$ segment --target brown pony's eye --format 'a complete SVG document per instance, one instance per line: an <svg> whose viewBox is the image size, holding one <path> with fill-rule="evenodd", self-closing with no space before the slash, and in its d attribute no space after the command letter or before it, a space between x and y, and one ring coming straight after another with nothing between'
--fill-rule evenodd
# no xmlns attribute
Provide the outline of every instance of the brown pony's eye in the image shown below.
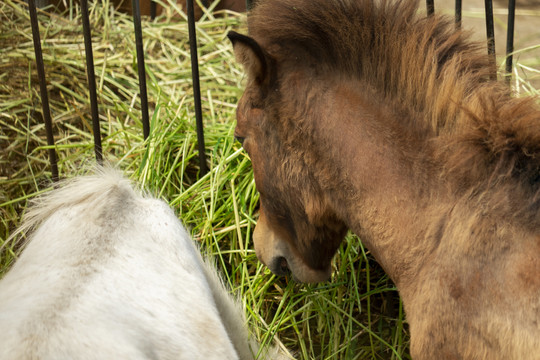
<svg viewBox="0 0 540 360"><path fill-rule="evenodd" d="M235 134L235 138L243 147L243 145L245 138L240 136L236 136Z"/></svg>

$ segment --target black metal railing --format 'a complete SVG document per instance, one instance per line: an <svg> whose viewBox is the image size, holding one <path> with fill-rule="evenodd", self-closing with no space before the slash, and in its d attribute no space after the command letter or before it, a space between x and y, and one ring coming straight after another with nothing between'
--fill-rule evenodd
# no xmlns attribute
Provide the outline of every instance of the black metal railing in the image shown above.
<svg viewBox="0 0 540 360"><path fill-rule="evenodd" d="M43 117L46 129L49 158L51 165L53 181L58 179L58 169L46 83L38 24L35 0L28 0L36 58L42 103ZM196 35L193 0L187 0L187 8L192 74L200 168L200 176L206 174L208 170L206 162L203 121L200 90ZM102 161L101 139L95 80L90 27L89 22L87 0L80 0L84 35L87 67L87 75L91 108L94 137L95 154L98 162ZM140 7L139 0L132 0L133 21L136 40L137 61L140 91L143 132L145 140L150 134L149 117L142 35ZM508 7L508 19L506 57L506 78L509 83L511 79L515 13L515 0L509 0ZM496 78L495 57L495 43L492 0L485 0L485 11L488 54L492 60L493 68L492 78ZM455 19L456 27L461 27L462 9L462 0L455 0ZM427 15L431 15L435 12L434 0L426 0ZM246 7L249 11L256 4L256 0L246 0ZM151 16L156 17L156 5L152 0L151 5Z"/></svg>
<svg viewBox="0 0 540 360"><path fill-rule="evenodd" d="M143 133L144 139L147 139L150 133L148 103L146 83L146 74L145 65L142 36L141 17L139 0L132 0L132 5L134 28L136 43L136 47L138 70L140 92L141 104L141 113L143 128ZM152 0L154 11L154 17L155 15L155 4Z"/></svg>
<svg viewBox="0 0 540 360"><path fill-rule="evenodd" d="M35 52L38 75L39 80L43 114L43 118L46 130L49 158L51 165L52 178L54 182L59 178L56 154L54 147L54 138L48 96L42 52L35 0L28 0L29 4L29 9L34 47Z"/></svg>
<svg viewBox="0 0 540 360"><path fill-rule="evenodd" d="M496 61L495 38L494 29L493 6L492 0L484 0L485 6L485 19L487 39L487 49L493 70L490 75L492 79L496 79L497 75L496 66ZM506 69L508 82L510 80L511 67L512 61L514 24L515 4L515 0L509 0L508 26L506 54L507 58L507 64ZM455 22L457 27L461 27L462 15L462 0L455 0ZM434 12L434 0L426 0L426 10L428 15L432 15Z"/></svg>
<svg viewBox="0 0 540 360"><path fill-rule="evenodd" d="M506 69L505 67L506 75L506 79L509 84L511 82L512 64L513 58L512 54L514 50L514 33L515 13L515 9L516 5L515 0L509 0L508 5L507 33L506 46Z"/></svg>
<svg viewBox="0 0 540 360"><path fill-rule="evenodd" d="M190 50L192 73L192 82L194 99L196 122L198 145L200 168L200 174L203 175L207 173L208 169L207 169L205 152L204 135L200 89L199 72L198 63L197 44L194 14L193 0L186 0L187 9Z"/></svg>
<svg viewBox="0 0 540 360"><path fill-rule="evenodd" d="M94 66L92 44L88 10L88 4L87 0L80 0L81 10L81 15L85 48L87 80L88 84L91 109L92 124L94 139L94 147L96 159L98 163L102 163L103 159L100 129L100 124L97 100L97 96L95 75Z"/></svg>

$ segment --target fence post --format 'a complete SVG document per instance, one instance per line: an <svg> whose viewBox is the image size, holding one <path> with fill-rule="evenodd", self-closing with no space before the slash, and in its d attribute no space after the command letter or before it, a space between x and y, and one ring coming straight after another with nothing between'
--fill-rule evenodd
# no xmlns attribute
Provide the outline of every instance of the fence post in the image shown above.
<svg viewBox="0 0 540 360"><path fill-rule="evenodd" d="M36 5L34 0L28 0L29 9L34 47L36 59L36 64L40 86L41 100L42 101L43 117L46 129L47 143L49 147L48 152L51 165L51 172L53 181L57 182L59 178L56 154L54 146L55 146L53 133L48 94L45 75L41 44L40 41L39 26L37 16Z"/></svg>
<svg viewBox="0 0 540 360"><path fill-rule="evenodd" d="M155 1L154 0L150 0L150 15L152 20L154 20L157 14L157 5Z"/></svg>
<svg viewBox="0 0 540 360"><path fill-rule="evenodd" d="M509 0L508 7L508 20L507 33L506 56L506 79L509 85L512 77L512 67L513 55L512 57L513 49L514 33L515 11L515 7L516 5L515 0Z"/></svg>
<svg viewBox="0 0 540 360"><path fill-rule="evenodd" d="M81 8L81 14L85 47L87 71L87 76L91 106L92 124L94 136L94 148L97 162L101 165L103 161L102 154L102 149L100 127L97 101L96 84L93 57L92 44L89 20L88 5L87 0L80 0Z"/></svg>
<svg viewBox="0 0 540 360"><path fill-rule="evenodd" d="M460 0L455 0L455 20L456 28L459 29L461 28L462 12L462 1Z"/></svg>
<svg viewBox="0 0 540 360"><path fill-rule="evenodd" d="M142 37L141 17L139 0L132 0L133 19L136 43L137 63L139 80L139 84L141 104L141 110L144 140L148 138L150 132L148 102L146 80L144 53Z"/></svg>
<svg viewBox="0 0 540 360"><path fill-rule="evenodd" d="M197 45L195 25L193 0L186 0L187 6L188 24L190 48L192 73L193 88L196 122L198 145L200 168L200 175L204 176L208 171L206 163L204 133L202 117L202 111L200 90Z"/></svg>
<svg viewBox="0 0 540 360"><path fill-rule="evenodd" d="M496 64L495 39L494 31L493 10L492 0L485 0L485 9L486 27L487 41L488 55L489 55L492 68L490 75L490 79L496 80L497 76Z"/></svg>
<svg viewBox="0 0 540 360"><path fill-rule="evenodd" d="M434 0L426 0L427 15L430 16L434 14Z"/></svg>

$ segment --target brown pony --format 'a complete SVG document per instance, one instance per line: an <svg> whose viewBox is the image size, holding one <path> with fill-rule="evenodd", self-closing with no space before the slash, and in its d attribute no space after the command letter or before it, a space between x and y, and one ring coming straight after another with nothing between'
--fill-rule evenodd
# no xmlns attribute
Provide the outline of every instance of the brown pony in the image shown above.
<svg viewBox="0 0 540 360"><path fill-rule="evenodd" d="M243 64L249 77L246 90L238 105L236 134L251 158L261 201L260 217L254 234L255 249L260 260L278 275L290 271L298 281L319 282L330 276L332 258L348 228L357 234L396 284L404 302L411 333L411 352L414 359L540 359L540 110L533 99L514 99L504 84L489 80L490 64L480 46L469 41L467 35L455 30L450 18L417 16L417 1L327 0L263 0L248 16L249 37L230 32L237 60Z"/></svg>

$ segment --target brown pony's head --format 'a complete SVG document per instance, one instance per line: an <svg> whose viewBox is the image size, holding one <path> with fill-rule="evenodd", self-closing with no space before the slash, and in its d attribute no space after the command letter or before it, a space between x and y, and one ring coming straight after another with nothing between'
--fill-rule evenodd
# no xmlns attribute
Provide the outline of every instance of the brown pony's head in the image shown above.
<svg viewBox="0 0 540 360"><path fill-rule="evenodd" d="M300 281L313 282L328 278L331 260L346 232L346 224L368 241L366 226L368 213L359 214L357 203L367 207L369 197L379 204L386 190L378 185L396 186L401 194L412 189L439 190L422 182L439 185L444 178L444 188L462 194L490 179L519 178L522 184L530 184L531 198L536 199L540 151L536 128L540 124L533 100L511 99L505 85L489 81L490 66L485 54L446 18L437 16L417 17L418 1L402 0L345 0L341 1L311 0L269 0L260 2L248 15L249 37L232 32L228 35L233 43L236 58L244 67L248 76L247 88L238 105L236 134L251 158L257 187L261 195L261 213L254 235L256 254L274 273L283 274L288 268ZM410 186L404 185L405 180L411 180Z"/></svg>
<svg viewBox="0 0 540 360"><path fill-rule="evenodd" d="M233 44L237 60L243 64L248 74L248 84L244 94L238 103L235 137L240 141L252 160L255 180L260 196L260 216L254 232L254 244L258 258L276 274L283 275L290 271L297 280L304 282L319 282L329 278L331 271L331 260L348 229L333 211L329 200L323 192L318 181L320 177L312 163L318 160L305 151L305 143L301 147L298 140L298 131L290 132L287 124L293 115L279 105L286 95L281 93L278 83L275 60L252 38L231 31L228 35Z"/></svg>

